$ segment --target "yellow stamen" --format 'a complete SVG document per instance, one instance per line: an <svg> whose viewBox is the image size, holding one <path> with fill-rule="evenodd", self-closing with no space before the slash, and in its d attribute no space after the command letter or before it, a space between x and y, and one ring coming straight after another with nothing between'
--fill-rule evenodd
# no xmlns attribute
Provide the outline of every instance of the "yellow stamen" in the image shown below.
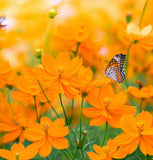
<svg viewBox="0 0 153 160"><path fill-rule="evenodd" d="M41 126L44 131L46 135L47 138L48 134L49 123L45 122L44 122L40 124L42 125Z"/></svg>
<svg viewBox="0 0 153 160"><path fill-rule="evenodd" d="M108 97L107 97L103 99L103 101L106 106L110 105L110 104L112 101L112 99Z"/></svg>
<svg viewBox="0 0 153 160"><path fill-rule="evenodd" d="M101 149L103 149L103 151L106 155L106 157L108 157L110 153L110 151L111 151L109 146L105 146Z"/></svg>
<svg viewBox="0 0 153 160"><path fill-rule="evenodd" d="M136 122L136 127L139 134L141 135L141 132L143 132L145 123L143 122L145 121L140 120Z"/></svg>
<svg viewBox="0 0 153 160"><path fill-rule="evenodd" d="M59 66L61 67L58 67L57 71L59 75L59 79L61 79L62 74L65 72L66 68L63 66Z"/></svg>

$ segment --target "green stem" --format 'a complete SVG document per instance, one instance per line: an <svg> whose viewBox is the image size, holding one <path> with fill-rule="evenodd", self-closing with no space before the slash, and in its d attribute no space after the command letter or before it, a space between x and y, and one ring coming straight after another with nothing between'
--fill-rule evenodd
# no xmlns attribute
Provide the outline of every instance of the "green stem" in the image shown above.
<svg viewBox="0 0 153 160"><path fill-rule="evenodd" d="M72 123L73 118L74 106L74 99L72 99L72 107L71 114L70 123Z"/></svg>
<svg viewBox="0 0 153 160"><path fill-rule="evenodd" d="M45 42L44 49L45 53L49 53L50 51L49 45L50 41L53 36L51 32L50 34L50 30L52 23L52 21L50 21L47 27L45 35Z"/></svg>
<svg viewBox="0 0 153 160"><path fill-rule="evenodd" d="M81 43L79 42L77 42L77 46L75 51L74 52L74 56L77 56L77 52L78 54L79 47Z"/></svg>
<svg viewBox="0 0 153 160"><path fill-rule="evenodd" d="M145 99L143 98L142 97L140 104L140 109L139 107L140 112L139 110L140 114L142 110L142 106Z"/></svg>
<svg viewBox="0 0 153 160"><path fill-rule="evenodd" d="M36 103L36 96L32 96L34 97L34 103L35 109L37 120L40 124L40 120L38 114Z"/></svg>
<svg viewBox="0 0 153 160"><path fill-rule="evenodd" d="M63 105L61 94L59 94L60 101L62 109L63 109L63 112L65 117L66 125L69 125L67 116Z"/></svg>
<svg viewBox="0 0 153 160"><path fill-rule="evenodd" d="M69 159L69 155L67 155L66 150L61 150L63 154L64 154L67 159Z"/></svg>
<svg viewBox="0 0 153 160"><path fill-rule="evenodd" d="M79 147L77 147L75 151L74 155L72 159L73 160L75 159L77 152Z"/></svg>
<svg viewBox="0 0 153 160"><path fill-rule="evenodd" d="M41 89L43 94L45 97L51 108L57 116L58 117L60 117L58 113L56 111L52 105L45 92L42 86L39 81L37 81Z"/></svg>
<svg viewBox="0 0 153 160"><path fill-rule="evenodd" d="M19 160L19 153L16 153L15 158L15 160Z"/></svg>
<svg viewBox="0 0 153 160"><path fill-rule="evenodd" d="M108 123L106 121L106 126L104 136L103 140L100 145L101 146L103 146L105 142L107 131L108 127Z"/></svg>
<svg viewBox="0 0 153 160"><path fill-rule="evenodd" d="M125 76L126 74L125 83L126 87L128 87L128 78L127 80L128 76L128 68L129 60L129 56L130 50L133 44L133 43L132 41L128 48L126 56L125 67Z"/></svg>
<svg viewBox="0 0 153 160"><path fill-rule="evenodd" d="M145 157L145 160L149 160L147 158L147 154Z"/></svg>
<svg viewBox="0 0 153 160"><path fill-rule="evenodd" d="M144 15L148 1L149 0L145 0L147 1L145 2L143 10L141 16L139 23L139 27L141 25Z"/></svg>
<svg viewBox="0 0 153 160"><path fill-rule="evenodd" d="M80 120L80 132L79 141L79 145L81 143L82 131L82 115L83 103L84 98L82 96L81 107Z"/></svg>
<svg viewBox="0 0 153 160"><path fill-rule="evenodd" d="M5 149L6 149L5 145L2 141L3 133L0 133L0 143L2 144L2 148Z"/></svg>
<svg viewBox="0 0 153 160"><path fill-rule="evenodd" d="M83 160L84 158L84 154L83 149L81 149L82 157Z"/></svg>

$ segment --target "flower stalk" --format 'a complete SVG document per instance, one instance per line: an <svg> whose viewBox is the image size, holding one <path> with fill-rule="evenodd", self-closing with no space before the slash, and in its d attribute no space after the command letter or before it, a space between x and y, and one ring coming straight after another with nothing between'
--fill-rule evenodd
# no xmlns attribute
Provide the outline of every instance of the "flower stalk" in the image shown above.
<svg viewBox="0 0 153 160"><path fill-rule="evenodd" d="M72 107L71 110L72 108L71 113L70 123L72 123L74 110L74 99L72 99Z"/></svg>
<svg viewBox="0 0 153 160"><path fill-rule="evenodd" d="M146 0L145 4L144 5L144 6L141 17L139 22L139 26L141 26L141 25L144 15L148 1L149 0Z"/></svg>
<svg viewBox="0 0 153 160"><path fill-rule="evenodd" d="M82 114L83 104L84 98L82 96L81 107L80 120L80 132L79 141L79 145L81 143L82 133Z"/></svg>
<svg viewBox="0 0 153 160"><path fill-rule="evenodd" d="M39 118L37 109L36 102L36 96L33 96L34 100L34 105L36 114L37 120L40 124L40 118Z"/></svg>
<svg viewBox="0 0 153 160"><path fill-rule="evenodd" d="M101 146L103 146L105 142L107 132L108 128L108 124L106 120L106 124L105 131L103 140L100 145Z"/></svg>
<svg viewBox="0 0 153 160"><path fill-rule="evenodd" d="M51 108L54 112L58 118L60 117L58 113L56 111L52 105L45 92L42 86L39 81L37 81L41 89L43 94L45 97Z"/></svg>
<svg viewBox="0 0 153 160"><path fill-rule="evenodd" d="M63 105L61 94L59 94L60 101L63 112L65 117L66 125L69 125L68 119L66 113L66 112Z"/></svg>
<svg viewBox="0 0 153 160"><path fill-rule="evenodd" d="M77 46L75 51L74 52L74 56L78 56L77 55L81 42L77 42Z"/></svg>

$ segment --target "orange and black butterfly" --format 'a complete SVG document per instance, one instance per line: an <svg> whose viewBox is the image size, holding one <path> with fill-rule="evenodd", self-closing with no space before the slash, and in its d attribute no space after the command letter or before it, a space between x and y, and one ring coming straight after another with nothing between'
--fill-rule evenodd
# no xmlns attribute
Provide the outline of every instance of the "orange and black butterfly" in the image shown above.
<svg viewBox="0 0 153 160"><path fill-rule="evenodd" d="M124 55L121 53L116 55L109 61L109 62L106 67L104 71L105 76L109 77L110 78L119 83L123 82L125 78L124 66L125 64L126 55Z"/></svg>
<svg viewBox="0 0 153 160"><path fill-rule="evenodd" d="M7 24L3 24L5 20L5 19L4 15L3 17L0 17L0 29L5 29L6 25Z"/></svg>

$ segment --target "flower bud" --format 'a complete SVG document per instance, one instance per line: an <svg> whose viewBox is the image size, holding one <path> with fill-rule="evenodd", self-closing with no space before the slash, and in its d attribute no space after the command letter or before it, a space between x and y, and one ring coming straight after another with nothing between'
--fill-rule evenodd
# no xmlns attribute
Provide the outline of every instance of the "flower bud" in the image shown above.
<svg viewBox="0 0 153 160"><path fill-rule="evenodd" d="M42 54L43 55L41 50L40 49L36 49L35 54L35 55L37 58L41 58Z"/></svg>
<svg viewBox="0 0 153 160"><path fill-rule="evenodd" d="M57 14L57 13L54 9L50 9L49 14L49 16L52 20Z"/></svg>
<svg viewBox="0 0 153 160"><path fill-rule="evenodd" d="M132 17L131 13L127 13L126 16L126 22L127 24L131 22L132 18Z"/></svg>

